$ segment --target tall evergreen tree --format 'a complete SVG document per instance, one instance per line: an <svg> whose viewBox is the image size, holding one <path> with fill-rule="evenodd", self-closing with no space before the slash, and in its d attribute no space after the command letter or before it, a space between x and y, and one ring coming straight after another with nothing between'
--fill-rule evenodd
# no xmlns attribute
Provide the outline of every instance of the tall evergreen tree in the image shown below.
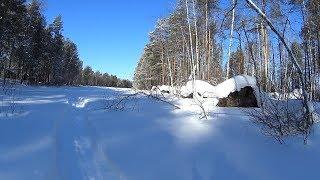
<svg viewBox="0 0 320 180"><path fill-rule="evenodd" d="M82 68L82 63L79 58L78 51L76 45L72 41L68 40L64 42L64 52L63 71L63 78L65 82L64 84L70 85L75 84L76 81L78 77L81 72Z"/></svg>
<svg viewBox="0 0 320 180"><path fill-rule="evenodd" d="M64 60L64 49L63 51L64 43L64 39L62 33L63 29L63 25L62 18L63 17L60 16L56 17L50 27L52 30L53 34L52 53L52 83L56 85L62 85L63 83L63 72L61 68L62 66L63 68Z"/></svg>
<svg viewBox="0 0 320 180"><path fill-rule="evenodd" d="M28 9L28 29L29 51L29 57L26 63L26 74L25 74L28 81L33 84L37 82L41 81L41 71L43 66L45 66L45 56L47 46L44 45L46 45L45 40L46 32L45 28L46 24L45 20L42 14L41 13L41 5L39 1L35 0L33 0L29 6Z"/></svg>
<svg viewBox="0 0 320 180"><path fill-rule="evenodd" d="M18 58L24 58L26 55L24 46L25 44L24 38L25 36L25 21L26 13L25 0L3 0L0 4L0 70L5 83L5 79L12 70L17 63L19 62Z"/></svg>

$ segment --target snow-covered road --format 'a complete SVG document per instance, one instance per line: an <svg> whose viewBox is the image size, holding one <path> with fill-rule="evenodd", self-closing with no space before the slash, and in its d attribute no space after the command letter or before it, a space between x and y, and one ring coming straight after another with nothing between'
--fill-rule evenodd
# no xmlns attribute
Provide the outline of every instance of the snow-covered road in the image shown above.
<svg viewBox="0 0 320 180"><path fill-rule="evenodd" d="M189 107L185 101L178 102L183 108L179 110L173 108L169 105L141 96L133 102L126 104L134 103L135 109L128 109L123 111L103 110L110 101L119 96L130 92L130 90L98 87L52 88L43 87L39 88L22 87L18 96L15 116L5 116L1 112L0 121L0 179L9 180L45 180L49 179L60 180L111 180L115 179L142 180L201 180L224 179L280 179L314 179L318 176L317 167L320 160L320 133L316 127L308 146L304 146L301 140L288 141L286 145L277 144L271 139L260 134L258 129L252 125L239 109L231 108L219 108L210 110L210 120L198 120L199 115ZM4 102L0 105L3 113L11 103Z"/></svg>

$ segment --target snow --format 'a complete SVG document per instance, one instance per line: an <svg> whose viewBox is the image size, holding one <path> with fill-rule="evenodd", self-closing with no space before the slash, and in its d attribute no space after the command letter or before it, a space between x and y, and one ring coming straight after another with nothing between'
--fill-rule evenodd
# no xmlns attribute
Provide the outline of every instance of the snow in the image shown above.
<svg viewBox="0 0 320 180"><path fill-rule="evenodd" d="M248 87L252 87L256 93L258 89L256 79L253 77L245 75L239 75L241 76L236 76L232 78L227 80L220 84L216 86L215 93L216 97L221 98L225 98L229 96L229 94L230 94L236 91L240 91L243 88Z"/></svg>
<svg viewBox="0 0 320 180"><path fill-rule="evenodd" d="M192 99L167 98L182 108L176 109L165 103L140 95L135 100L131 100L125 105L137 104L137 110L127 109L120 111L104 109L106 105L115 101L119 97L134 93L133 90L127 89L92 87L63 87L59 88L39 87L22 87L18 95L14 113L5 110L12 106L10 98L1 95L5 102L0 104L2 112L0 118L0 179L21 180L27 179L38 180L48 179L87 180L115 180L119 179L142 180L196 180L219 179L274 179L317 179L317 169L320 158L320 133L319 124L315 128L308 146L303 145L302 139L288 139L286 145L280 145L270 138L262 135L258 127L253 126L241 108L218 108L204 103L210 118L206 120L199 120L200 109ZM242 83L229 83L238 85L228 90L240 88ZM314 110L319 111L319 103Z"/></svg>
<svg viewBox="0 0 320 180"><path fill-rule="evenodd" d="M240 91L242 88L247 87L251 87L255 90L258 90L257 85L256 79L253 77L245 75L239 75L241 76L236 76L221 83L216 86L212 86L212 85L204 81L198 80L195 81L194 86L192 81L189 81L186 86L181 87L181 92L184 97L186 97L193 93L193 86L195 87L195 91L199 93L201 96L208 97L221 98L225 98L229 96L229 94L230 94L236 91Z"/></svg>
<svg viewBox="0 0 320 180"><path fill-rule="evenodd" d="M229 96L232 92L239 91L243 88L248 87L252 87L254 91L259 104L260 100L260 96L259 89L258 90L256 79L253 77L245 75L240 75L229 79L216 86L213 86L205 81L197 80L195 82L193 86L193 81L189 81L186 85L186 86L181 87L181 94L183 97L187 97L191 95L193 92L193 87L195 87L195 91L202 97L209 98L211 98L211 101L215 101L214 106L216 106L221 98L225 98Z"/></svg>
<svg viewBox="0 0 320 180"><path fill-rule="evenodd" d="M204 81L199 80L195 80L193 84L193 81L188 81L186 85L181 87L181 95L185 97L186 97L190 96L193 92L193 87L195 87L195 91L201 95L204 96L208 95L213 92L215 92L215 87L208 83Z"/></svg>
<svg viewBox="0 0 320 180"><path fill-rule="evenodd" d="M270 93L270 97L271 96L276 99L281 100L289 99L294 100L303 99L302 90L303 89L294 89L292 92L288 93L277 93L279 92Z"/></svg>
<svg viewBox="0 0 320 180"><path fill-rule="evenodd" d="M162 86L156 86L152 87L152 88L151 92L152 91L155 93L161 94L165 93L178 94L178 89L180 88L176 87L173 87L165 85L160 85Z"/></svg>

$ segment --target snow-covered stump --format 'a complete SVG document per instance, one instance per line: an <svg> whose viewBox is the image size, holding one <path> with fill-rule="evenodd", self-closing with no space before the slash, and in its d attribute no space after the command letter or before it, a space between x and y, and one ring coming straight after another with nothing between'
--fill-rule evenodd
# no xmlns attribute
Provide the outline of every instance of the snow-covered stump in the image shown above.
<svg viewBox="0 0 320 180"><path fill-rule="evenodd" d="M228 97L220 99L218 105L216 106L221 107L246 107L244 108L253 107L258 107L258 102L254 92L254 90L252 87L248 86L243 88L239 91L236 91L230 94Z"/></svg>

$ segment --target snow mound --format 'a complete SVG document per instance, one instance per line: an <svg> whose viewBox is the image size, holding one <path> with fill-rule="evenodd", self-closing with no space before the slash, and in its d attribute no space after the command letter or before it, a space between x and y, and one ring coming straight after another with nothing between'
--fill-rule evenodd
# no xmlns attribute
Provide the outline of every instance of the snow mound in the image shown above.
<svg viewBox="0 0 320 180"><path fill-rule="evenodd" d="M72 106L78 109L103 109L106 105L110 99L101 97L79 97L77 101L73 103L72 102Z"/></svg>
<svg viewBox="0 0 320 180"><path fill-rule="evenodd" d="M257 94L259 91L258 92L257 82L255 78L250 76L244 75L239 75L227 80L220 84L216 86L212 86L212 85L204 81L198 80L195 81L194 85L193 85L193 81L189 81L185 87L184 85L181 89L181 95L185 97L186 97L190 96L193 92L193 86L194 86L197 93L203 97L210 98L217 98L219 99L228 97L229 95L230 94L236 91L240 91L243 88L247 87L251 87L254 89L256 97L258 98Z"/></svg>
<svg viewBox="0 0 320 180"><path fill-rule="evenodd" d="M161 85L163 86L156 86L152 87L152 91L156 91L160 93L169 93L173 90L172 89L171 87L166 85Z"/></svg>
<svg viewBox="0 0 320 180"><path fill-rule="evenodd" d="M215 87L215 96L218 98L225 98L229 96L229 94L233 93L234 92L239 91L243 88L248 87L252 87L256 93L259 92L256 90L258 90L256 78L250 76L244 75L239 75L227 80L220 84ZM256 94L256 97L258 97L257 94Z"/></svg>
<svg viewBox="0 0 320 180"><path fill-rule="evenodd" d="M179 94L179 88L175 87L173 87L165 85L160 85L162 86L153 86L151 91L154 92L159 93L160 95L160 93L175 94Z"/></svg>
<svg viewBox="0 0 320 180"><path fill-rule="evenodd" d="M76 102L71 105L77 108L85 108L88 104L97 100L97 98L86 98L80 97L77 102Z"/></svg>
<svg viewBox="0 0 320 180"><path fill-rule="evenodd" d="M186 86L182 86L181 89L181 94L183 97L187 97L191 95L193 92L193 87L195 87L195 91L200 95L202 96L209 97L210 95L211 94L215 92L215 87L210 84L207 82L199 80L195 80L197 81L191 81L187 82Z"/></svg>

